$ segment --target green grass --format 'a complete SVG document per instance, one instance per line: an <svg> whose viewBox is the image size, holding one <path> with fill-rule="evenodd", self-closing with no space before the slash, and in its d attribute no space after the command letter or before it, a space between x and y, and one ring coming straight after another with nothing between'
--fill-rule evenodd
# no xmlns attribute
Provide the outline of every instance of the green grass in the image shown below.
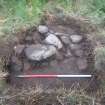
<svg viewBox="0 0 105 105"><path fill-rule="evenodd" d="M56 0L56 4L58 7L58 5L62 7L63 9L64 7L65 12L69 14L73 13L74 14L78 16L78 15L83 16L89 18L91 22L92 22L99 25L105 26L105 0Z"/></svg>
<svg viewBox="0 0 105 105"><path fill-rule="evenodd" d="M7 21L3 24L4 30L3 28L4 33L5 31L7 32L12 31L12 33L15 29L20 28L23 26L30 25L28 26L32 25L39 23L40 20L42 15L43 15L43 11L44 5L47 1L48 0L13 0L9 1L7 0L3 1L5 0L0 0L0 5L1 3L0 8L1 8L0 17L4 17L6 20Z"/></svg>
<svg viewBox="0 0 105 105"><path fill-rule="evenodd" d="M39 23L44 12L42 11L46 10L53 11L54 9L56 13L55 7L56 8L60 8L62 9L64 13L69 14L81 15L89 18L93 23L100 24L103 26L105 25L105 1L103 0L10 0L0 0L0 20L3 16L3 19L6 19L6 23L5 21L3 25L2 24L3 30L1 30L5 33L10 32L14 32L14 30L25 26L25 27L29 26L29 27Z"/></svg>

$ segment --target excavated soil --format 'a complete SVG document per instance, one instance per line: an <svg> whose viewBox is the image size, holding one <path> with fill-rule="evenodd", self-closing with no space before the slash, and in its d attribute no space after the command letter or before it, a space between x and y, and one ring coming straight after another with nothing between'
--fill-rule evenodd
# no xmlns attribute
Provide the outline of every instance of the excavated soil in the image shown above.
<svg viewBox="0 0 105 105"><path fill-rule="evenodd" d="M14 57L20 60L17 62L22 65L22 70L20 71L16 70L19 68L18 65L16 69L11 69L11 65L12 66L15 64L11 64L9 60L8 69L8 70L10 74L9 80L10 84L15 86L18 88L33 86L37 85L35 84L40 84L45 88L57 88L65 86L65 87L69 88L73 85L75 84L77 85L78 84L84 88L90 87L89 86L91 81L93 85L92 89L96 88L94 83L93 78L50 78L16 78L15 75L24 74L67 74L93 74L94 70L94 58L93 51L94 49L91 41L87 36L87 34L89 34L93 31L92 27L88 27L88 24L87 26L83 23L81 23L79 19L77 22L77 20L66 18L68 19L62 19L56 18L53 20L51 20L48 18L43 20L41 24L48 26L48 28L54 32L64 33L70 35L76 34L77 35L81 35L83 38L82 42L78 44L82 46L83 55L80 57L76 56L70 49L69 46L69 45L64 44L60 37L62 36L58 36L61 41L62 41L63 45L63 48L59 50L58 49L58 54L49 60L41 62L38 62L38 64L36 64L33 62L28 61L24 55L24 53L20 56L15 54L14 50L11 54L10 59L11 61L12 57ZM42 43L43 38L44 37L40 35L37 30L37 27L32 27L32 28L22 32L17 33L15 38L13 39L15 40L12 47L11 46L12 51L14 46L22 44L27 45ZM97 81L96 83L95 81L96 85L98 85ZM71 54L70 54L71 52L73 53ZM77 66L79 65L80 67Z"/></svg>

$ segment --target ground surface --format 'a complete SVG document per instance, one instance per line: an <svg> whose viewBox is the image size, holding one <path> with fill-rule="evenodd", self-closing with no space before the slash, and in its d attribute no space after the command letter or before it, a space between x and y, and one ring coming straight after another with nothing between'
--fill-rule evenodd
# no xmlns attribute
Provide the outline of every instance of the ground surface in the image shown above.
<svg viewBox="0 0 105 105"><path fill-rule="evenodd" d="M67 50L69 49L67 45L64 45L63 49L59 51L58 55L56 56L54 60L51 60L49 64L42 64L39 66L38 67L34 66L35 67L30 66L30 62L26 62L28 61L24 58L22 58L22 60L24 64L24 68L22 72L18 72L14 70L11 72L10 79L11 80L10 84L13 85L14 85L19 88L26 86L33 86L36 84L42 84L43 87L48 88L56 88L60 87L65 86L69 88L74 84L76 84L80 83L84 88L88 87L88 85L91 81L91 78L64 78L60 79L54 78L19 78L15 78L14 75L23 74L59 74L91 74L92 72L93 59L94 59L92 55L92 51L93 49L91 43L87 38L86 33L82 32L79 26L74 25L73 27L71 24L66 24L61 20L55 20L52 22L49 20L48 20L44 22L49 28L55 32L60 32L71 35L74 34L78 34L83 36L84 38L84 39L81 43L81 44L84 54L82 57L83 59L84 57L87 61L87 65L88 65L85 69L81 70L79 69L77 65L77 61L78 61L79 57L72 55L66 56L67 54ZM36 28L32 28L34 29L30 29L25 32L20 34L21 35L17 35L17 37L19 40L19 42L17 43L23 44L27 44L26 39L27 36L31 37L29 38L35 41L31 41L31 44L41 43L41 40L42 38L36 30ZM80 60L79 62L81 65L79 66L84 66L84 64L83 62L82 65ZM11 55L14 56L14 55L15 54ZM66 21L68 21L67 19Z"/></svg>

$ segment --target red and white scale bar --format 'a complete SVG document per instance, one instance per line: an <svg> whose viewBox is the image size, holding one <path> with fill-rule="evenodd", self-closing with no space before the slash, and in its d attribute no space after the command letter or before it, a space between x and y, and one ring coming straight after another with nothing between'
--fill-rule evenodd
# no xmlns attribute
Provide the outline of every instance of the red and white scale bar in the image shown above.
<svg viewBox="0 0 105 105"><path fill-rule="evenodd" d="M38 75L34 74L36 75L18 75L15 77L22 78L91 78L93 76L91 75Z"/></svg>

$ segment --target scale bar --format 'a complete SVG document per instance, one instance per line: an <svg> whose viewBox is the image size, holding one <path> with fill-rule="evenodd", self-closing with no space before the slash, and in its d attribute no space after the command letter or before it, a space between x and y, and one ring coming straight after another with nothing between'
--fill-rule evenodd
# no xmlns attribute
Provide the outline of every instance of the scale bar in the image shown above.
<svg viewBox="0 0 105 105"><path fill-rule="evenodd" d="M93 76L91 75L38 75L34 74L36 75L19 75L15 77L22 78L80 78L78 77L83 78L91 78Z"/></svg>

